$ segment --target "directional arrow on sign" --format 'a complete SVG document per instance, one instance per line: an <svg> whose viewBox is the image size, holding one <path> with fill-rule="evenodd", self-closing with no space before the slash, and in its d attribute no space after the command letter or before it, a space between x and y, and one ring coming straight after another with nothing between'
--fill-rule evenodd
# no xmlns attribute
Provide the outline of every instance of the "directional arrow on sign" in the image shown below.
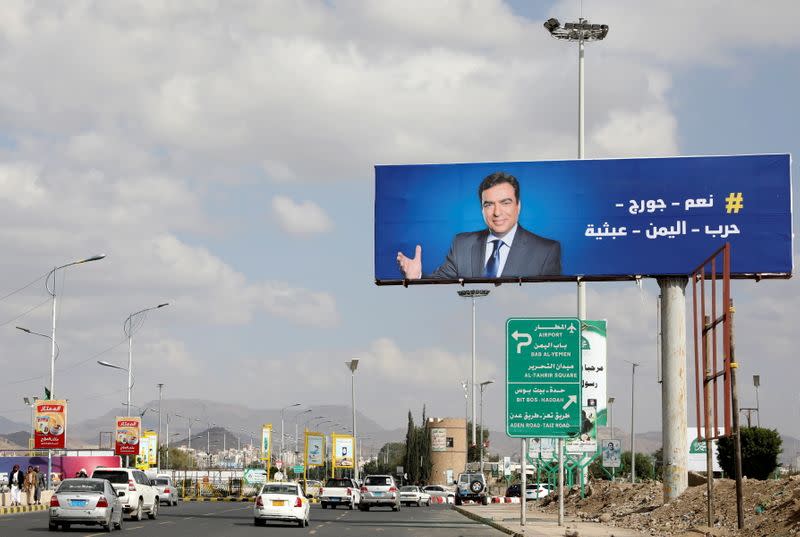
<svg viewBox="0 0 800 537"><path fill-rule="evenodd" d="M521 353L522 347L529 346L532 342L532 336L527 333L522 333L518 331L514 331L511 335L517 343L517 354ZM519 343L519 341L520 338L527 340Z"/></svg>
<svg viewBox="0 0 800 537"><path fill-rule="evenodd" d="M562 409L565 410L572 404L575 403L577 404L577 396L571 394L568 398L567 402L563 405Z"/></svg>

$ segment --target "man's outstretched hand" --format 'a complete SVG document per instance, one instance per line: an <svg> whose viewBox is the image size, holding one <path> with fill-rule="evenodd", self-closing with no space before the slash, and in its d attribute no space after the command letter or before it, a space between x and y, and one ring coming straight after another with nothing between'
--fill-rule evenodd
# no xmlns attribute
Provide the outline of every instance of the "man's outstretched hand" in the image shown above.
<svg viewBox="0 0 800 537"><path fill-rule="evenodd" d="M420 279L422 275L421 245L417 245L415 249L415 254L413 258L409 258L401 252L397 252L397 262L400 269L403 274L405 279Z"/></svg>

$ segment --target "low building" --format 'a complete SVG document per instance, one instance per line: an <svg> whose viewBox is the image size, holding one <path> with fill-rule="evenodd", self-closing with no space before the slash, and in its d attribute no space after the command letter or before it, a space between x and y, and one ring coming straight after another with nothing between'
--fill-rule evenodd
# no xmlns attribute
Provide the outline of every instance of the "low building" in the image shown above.
<svg viewBox="0 0 800 537"><path fill-rule="evenodd" d="M431 452L432 468L430 484L445 485L451 485L460 472L464 471L467 461L467 451L466 418L429 418L426 424L426 429L431 441Z"/></svg>

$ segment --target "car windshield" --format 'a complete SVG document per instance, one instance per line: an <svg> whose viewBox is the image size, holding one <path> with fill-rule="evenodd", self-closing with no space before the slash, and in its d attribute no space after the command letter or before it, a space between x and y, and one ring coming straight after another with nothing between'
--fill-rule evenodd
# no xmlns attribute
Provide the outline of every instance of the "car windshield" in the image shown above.
<svg viewBox="0 0 800 537"><path fill-rule="evenodd" d="M352 482L348 479L332 479L327 480L324 486L327 487L334 487L339 488L352 487Z"/></svg>
<svg viewBox="0 0 800 537"><path fill-rule="evenodd" d="M386 476L368 476L365 481L365 485L370 486L386 486L391 485L391 478Z"/></svg>
<svg viewBox="0 0 800 537"><path fill-rule="evenodd" d="M270 484L264 486L260 494L280 494L297 495L298 491L296 486L292 484Z"/></svg>
<svg viewBox="0 0 800 537"><path fill-rule="evenodd" d="M423 488L425 489L423 490L430 491L443 491L443 488L439 486L427 486Z"/></svg>
<svg viewBox="0 0 800 537"><path fill-rule="evenodd" d="M106 479L113 484L128 484L128 473L124 471L98 470L93 473L92 477L96 479Z"/></svg>
<svg viewBox="0 0 800 537"><path fill-rule="evenodd" d="M402 492L415 492L417 491L417 487L415 486L404 486L400 488L401 493Z"/></svg>
<svg viewBox="0 0 800 537"><path fill-rule="evenodd" d="M94 480L66 480L61 484L57 490L58 493L75 492L104 492L104 485L102 481Z"/></svg>
<svg viewBox="0 0 800 537"><path fill-rule="evenodd" d="M169 480L166 478L156 478L152 481L154 485L163 486L169 485Z"/></svg>

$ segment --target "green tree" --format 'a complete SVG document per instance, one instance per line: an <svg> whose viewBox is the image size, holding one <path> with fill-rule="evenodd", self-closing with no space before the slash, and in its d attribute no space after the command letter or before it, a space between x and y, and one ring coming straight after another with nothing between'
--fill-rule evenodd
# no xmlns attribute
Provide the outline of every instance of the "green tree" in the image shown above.
<svg viewBox="0 0 800 537"><path fill-rule="evenodd" d="M420 459L420 469L418 483L429 483L432 470L431 449L431 444L430 433L427 427L427 422L426 407L423 405L422 418L422 425L417 430L417 440Z"/></svg>
<svg viewBox="0 0 800 537"><path fill-rule="evenodd" d="M654 462L652 456L644 453L636 452L636 463L635 467L637 480L651 480L655 478L654 467ZM616 474L630 478L631 471L631 451L622 452L621 465Z"/></svg>
<svg viewBox="0 0 800 537"><path fill-rule="evenodd" d="M392 442L384 445L379 451L376 461L372 461L365 466L365 475L372 474L390 474L394 475L397 466L403 466L405 458L405 444L401 442Z"/></svg>
<svg viewBox="0 0 800 537"><path fill-rule="evenodd" d="M472 440L472 421L467 421L467 441L468 449L467 458L468 462L480 461L480 447ZM479 424L476 428L476 435L478 439L483 438L485 446L489 444L490 433L488 429L484 431L482 436L482 429ZM487 448L484 448L484 460L487 460Z"/></svg>
<svg viewBox="0 0 800 537"><path fill-rule="evenodd" d="M404 463L404 471L408 476L409 482L417 482L419 471L419 454L417 433L411 410L408 410L408 421L406 439Z"/></svg>
<svg viewBox="0 0 800 537"><path fill-rule="evenodd" d="M777 430L757 427L740 428L740 433L742 464L742 473L745 477L763 480L767 479L774 470L779 466L778 457L782 451L782 440ZM730 476L735 476L733 436L718 438L718 461L723 471Z"/></svg>
<svg viewBox="0 0 800 537"><path fill-rule="evenodd" d="M162 459L165 465L168 463L170 469L184 470L193 469L195 466L193 457L186 451L176 448L169 448L169 450L165 449L162 453Z"/></svg>

